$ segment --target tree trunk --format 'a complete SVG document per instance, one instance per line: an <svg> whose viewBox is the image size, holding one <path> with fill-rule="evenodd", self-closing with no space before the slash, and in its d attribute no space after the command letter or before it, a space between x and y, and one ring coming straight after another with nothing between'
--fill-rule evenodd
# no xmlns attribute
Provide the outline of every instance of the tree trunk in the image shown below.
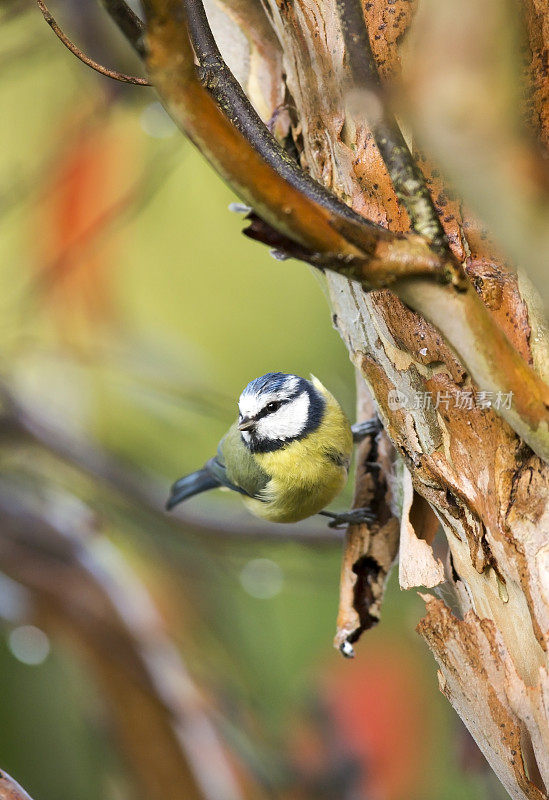
<svg viewBox="0 0 549 800"><path fill-rule="evenodd" d="M428 612L418 627L440 664L439 686L455 707L510 795L515 798L542 798L549 783L549 679L547 671L549 608L548 469L489 405L498 398L480 398L468 374L435 328L408 308L389 289L365 294L360 286L335 273L326 276L336 326L376 402L382 422L405 465L403 482L425 499L443 527L450 551L445 565L436 560L429 545L410 524L410 507L406 508L401 527L400 579L402 588L451 586L454 601L451 609L444 600L424 594ZM302 160L312 174L361 213L397 231L410 226L364 121L350 111L344 92L345 51L335 1L295 0L290 4L270 0L269 6L284 54L287 86L297 110L296 141L302 143ZM445 186L427 169L440 214L457 257L464 262L484 303L525 358L532 360L531 320L516 277L505 270L460 202L444 199ZM409 22L413 5L399 0L392 4L377 2L365 4L365 14L376 56L385 78L393 77L400 67L396 44ZM370 534L386 540L387 525Z"/></svg>
<svg viewBox="0 0 549 800"><path fill-rule="evenodd" d="M384 232L370 227L361 242L340 208L320 193L303 207L295 195L295 167L282 159L278 175L258 160L253 138L224 91L225 67L196 33L196 4L187 4L189 30L209 94L201 93L181 27L170 26L180 5L176 0L151 0L145 4L149 28L149 72L171 114L264 220L252 223L252 234L325 269L333 320L372 399L399 460L392 462L387 438L366 442L360 457L356 501L371 500L380 516L376 526L349 530L337 643L348 656L361 631L377 622L385 580L397 551L395 511L400 513L400 579L403 589L422 585L436 592L424 595L427 611L418 628L440 664L439 683L512 798L546 798L549 784L549 678L548 674L549 570L547 432L547 338L538 300L528 281L511 270L490 237L535 278L547 256L549 177L542 150L548 146L547 59L549 13L540 1L524 0L522 33L516 5L495 0L423 0L419 12L410 0L371 0L362 4L374 61L361 84L356 52L361 33L347 15L351 0L266 0L266 15L276 35L261 49L256 0L225 0L226 19L214 19L217 42L247 56L239 78L258 111L312 177L366 219L396 234L389 244ZM382 130L399 131L390 114L394 105L437 161L429 162L409 133L393 147ZM430 548L439 521L447 540L446 556L441 561ZM383 272L398 241L402 272ZM401 55L407 52L406 84L401 83ZM278 177L289 169L287 200ZM491 226L489 236L464 200ZM408 147L416 161L400 169ZM520 82L522 72L530 86L526 94ZM343 242L337 258L325 257ZM447 288L432 279L436 270ZM426 241L434 262L425 256Z"/></svg>

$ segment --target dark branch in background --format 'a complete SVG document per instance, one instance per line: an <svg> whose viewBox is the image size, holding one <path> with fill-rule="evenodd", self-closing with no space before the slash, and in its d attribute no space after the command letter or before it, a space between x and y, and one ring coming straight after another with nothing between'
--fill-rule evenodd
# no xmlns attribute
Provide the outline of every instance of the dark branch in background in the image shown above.
<svg viewBox="0 0 549 800"><path fill-rule="evenodd" d="M101 2L107 12L116 23L122 33L140 57L144 59L146 54L144 40L145 29L142 21L123 0L101 0Z"/></svg>
<svg viewBox="0 0 549 800"><path fill-rule="evenodd" d="M79 60L97 72L103 75L120 82L133 84L135 85L150 86L149 81L144 78L128 75L108 68L95 61L83 53L66 35L61 29L47 7L43 0L37 0L37 4L46 21L56 35L68 50L74 54Z"/></svg>
<svg viewBox="0 0 549 800"><path fill-rule="evenodd" d="M452 258L447 239L423 175L412 155L396 120L388 110L379 74L372 50L369 36L360 0L338 0L337 6L349 64L355 87L361 92L360 99L366 106L367 120L378 149L386 166L397 196L404 206L410 218L412 229L429 241L433 250L443 256Z"/></svg>
<svg viewBox="0 0 549 800"><path fill-rule="evenodd" d="M39 499L32 491L22 491L3 479L0 483L0 507L3 525L0 534L0 565L3 573L29 592L33 602L29 606L30 617L49 633L62 634L84 655L105 697L105 705L132 766L140 789L139 796L157 800L244 800L233 766L214 723L213 712L191 679L178 649L166 632L166 623L140 578L126 563L117 549L96 527L91 511L83 506L79 514L66 516L62 501L49 516L43 514ZM29 800L25 793L16 793L7 782L8 794L0 778L0 800Z"/></svg>
<svg viewBox="0 0 549 800"><path fill-rule="evenodd" d="M0 397L5 412L0 418L0 441L14 441L33 446L48 453L97 483L128 506L153 517L158 525L161 521L163 530L177 541L184 535L195 533L205 536L239 539L294 541L313 545L325 544L329 546L339 543L343 538L341 534L323 526L313 529L304 525L273 525L248 516L244 519L232 520L225 515L221 518L207 518L184 508L171 516L164 513L165 491L156 477L140 473L108 452L96 447L87 440L74 438L34 417L30 411L20 406L14 397L2 390Z"/></svg>
<svg viewBox="0 0 549 800"><path fill-rule="evenodd" d="M225 694L215 686L204 693L187 670L178 635L174 637L174 625L186 616L187 593L173 592L170 579L162 588L159 606L137 568L128 564L122 551L104 535L91 507L84 504L67 512L66 495L49 491L46 514L39 493L4 476L0 480L0 569L24 594L24 600L9 616L11 624L36 624L55 640L63 638L85 661L90 677L97 681L105 711L132 770L131 796L151 800L266 800L287 795L289 785L308 786L309 772L297 771L291 748L254 747L257 726L250 722L236 724L230 717L231 705L224 701ZM326 744L326 755L320 779L328 785L346 786L340 762L341 743L331 735ZM16 782L0 769L0 800L31 800ZM299 797L318 796L313 789ZM348 797L343 790L337 798Z"/></svg>

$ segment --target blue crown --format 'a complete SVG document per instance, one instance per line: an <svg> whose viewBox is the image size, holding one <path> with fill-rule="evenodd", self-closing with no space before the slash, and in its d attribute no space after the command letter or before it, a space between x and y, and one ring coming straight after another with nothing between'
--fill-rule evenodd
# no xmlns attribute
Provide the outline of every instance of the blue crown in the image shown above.
<svg viewBox="0 0 549 800"><path fill-rule="evenodd" d="M259 395L263 393L275 392L281 390L290 379L298 379L300 388L305 381L303 378L291 374L287 374L279 372L272 372L266 374L251 381L245 388L242 393L243 395L252 394Z"/></svg>

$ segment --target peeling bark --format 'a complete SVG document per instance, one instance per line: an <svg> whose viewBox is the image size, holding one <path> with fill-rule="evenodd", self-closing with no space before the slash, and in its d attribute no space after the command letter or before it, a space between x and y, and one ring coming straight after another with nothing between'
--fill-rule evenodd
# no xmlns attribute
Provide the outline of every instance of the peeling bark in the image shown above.
<svg viewBox="0 0 549 800"><path fill-rule="evenodd" d="M346 533L340 583L340 599L334 645L347 657L353 657L354 651L352 645L361 635L379 622L383 597L388 576L398 554L398 521L393 511L396 501L393 495L394 450L386 434L383 430L375 439L368 437L358 448L355 492L353 506L357 508L369 506L376 513L377 521L374 526L362 525L351 525ZM358 400L357 417L359 421L370 419L375 411L374 403L361 377L357 375L357 390Z"/></svg>
<svg viewBox="0 0 549 800"><path fill-rule="evenodd" d="M417 535L418 525L412 524L411 511L415 495L411 475L404 466L402 481L403 504L400 528L400 541L399 582L402 589L407 589L419 586L430 588L437 586L445 580L444 568L440 559L435 558L429 542Z"/></svg>
<svg viewBox="0 0 549 800"><path fill-rule="evenodd" d="M549 776L546 720L539 725L539 712L547 702L547 671L540 668L540 684L536 690L529 688L517 674L513 661L494 623L488 619L481 619L473 612L468 612L463 620L457 620L443 602L424 594L428 612L417 628L426 639L440 666L439 687L458 712L511 797L517 800L542 800L546 795L528 778L528 768L547 783ZM530 741L533 745L539 773L531 759Z"/></svg>

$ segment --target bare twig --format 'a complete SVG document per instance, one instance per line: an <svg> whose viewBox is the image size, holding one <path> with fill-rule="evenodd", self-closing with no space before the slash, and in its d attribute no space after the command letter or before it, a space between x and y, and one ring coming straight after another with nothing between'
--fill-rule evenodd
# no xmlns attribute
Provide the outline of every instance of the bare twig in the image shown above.
<svg viewBox="0 0 549 800"><path fill-rule="evenodd" d="M213 723L210 710L188 673L179 652L165 631L165 623L143 583L121 557L117 549L92 526L91 517L83 508L81 515L65 517L62 506L43 515L34 496L21 495L10 486L0 485L0 506L4 523L0 537L0 565L3 572L29 590L34 598L37 621L52 633L68 635L70 644L79 646L101 684L120 739L134 767L143 795L153 800L240 800L241 792L223 744ZM25 800L25 795L14 795L12 800Z"/></svg>
<svg viewBox="0 0 549 800"><path fill-rule="evenodd" d="M82 62L97 72L110 78L120 82L138 85L149 86L150 84L147 79L122 73L103 66L86 55L73 43L61 29L45 4L44 0L37 0L37 4L44 18L55 34L70 52L71 52Z"/></svg>
<svg viewBox="0 0 549 800"><path fill-rule="evenodd" d="M122 33L141 58L145 58L144 31L144 26L141 20L127 4L124 0L101 0L102 4L107 12L116 23Z"/></svg>
<svg viewBox="0 0 549 800"><path fill-rule="evenodd" d="M367 108L367 120L398 197L408 212L413 230L425 237L436 252L451 258L448 242L423 176L412 155L396 120L388 110L367 29L360 0L338 0L337 5L348 58L355 86L361 93L360 98Z"/></svg>

